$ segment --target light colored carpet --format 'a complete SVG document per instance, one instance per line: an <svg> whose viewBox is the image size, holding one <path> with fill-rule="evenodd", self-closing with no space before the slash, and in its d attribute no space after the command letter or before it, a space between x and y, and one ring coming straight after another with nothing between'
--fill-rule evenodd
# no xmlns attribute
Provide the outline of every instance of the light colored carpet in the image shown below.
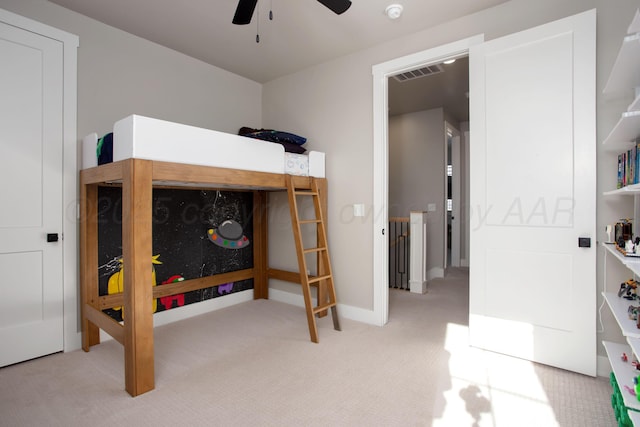
<svg viewBox="0 0 640 427"><path fill-rule="evenodd" d="M88 354L81 351L58 354L0 369L0 426L175 426L498 426L616 426L610 403L611 388L605 378L596 379L467 347L468 279L466 269L449 271L446 279L431 281L426 296L399 290L390 290L390 321L384 328L341 319L343 332L333 330L330 316L319 320L320 344L310 343L303 308L266 300L252 301L155 329L156 361L156 389L132 399L124 390L123 348L113 340L93 347Z"/></svg>

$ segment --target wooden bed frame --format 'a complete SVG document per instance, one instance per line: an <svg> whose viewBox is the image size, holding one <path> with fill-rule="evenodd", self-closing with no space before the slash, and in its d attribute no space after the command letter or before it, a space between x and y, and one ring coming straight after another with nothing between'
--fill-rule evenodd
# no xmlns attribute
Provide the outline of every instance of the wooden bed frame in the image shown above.
<svg viewBox="0 0 640 427"><path fill-rule="evenodd" d="M99 329L103 330L124 346L125 362L125 389L132 397L154 389L154 349L152 299L178 294L240 280L254 279L254 299L268 299L268 279L273 278L300 284L300 273L268 268L267 191L286 191L285 174L258 172L137 159L128 159L80 171L80 260L82 348L86 351L100 343ZM150 286L153 275L148 263L152 255L152 191L154 187L182 187L192 189L240 189L253 191L253 268L154 287ZM98 186L115 184L122 186L122 243L124 268L124 293L100 296L98 282ZM326 219L327 195L327 182L325 178L314 178L320 187L321 205ZM124 322L120 323L102 311L117 306L123 306ZM310 188L311 177L292 176L297 188ZM318 301L324 301L327 297L323 285L317 287ZM321 275L325 267L319 261L317 274ZM326 311L318 315L326 316Z"/></svg>

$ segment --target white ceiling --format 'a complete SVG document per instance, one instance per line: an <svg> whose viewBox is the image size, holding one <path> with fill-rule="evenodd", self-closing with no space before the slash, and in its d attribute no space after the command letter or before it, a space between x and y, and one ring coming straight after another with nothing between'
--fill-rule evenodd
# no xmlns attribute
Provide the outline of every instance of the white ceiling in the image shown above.
<svg viewBox="0 0 640 427"><path fill-rule="evenodd" d="M469 106L468 102L469 80L469 64L468 57L459 58L452 64L442 64L444 71L438 74L430 75L407 81L399 82L392 78L389 79L388 90L388 98L389 116L442 107L451 115L461 122L469 121Z"/></svg>
<svg viewBox="0 0 640 427"><path fill-rule="evenodd" d="M255 81L263 83L346 54L351 53L503 3L507 0L352 0L352 6L343 15L336 15L316 0L260 0L250 25L240 26L231 23L237 4L235 0L49 0L52 2L107 24ZM385 8L394 1L404 6L404 14L397 20L389 20L384 13ZM273 22L268 19L269 9L274 12ZM261 43L256 43L256 35L259 31Z"/></svg>

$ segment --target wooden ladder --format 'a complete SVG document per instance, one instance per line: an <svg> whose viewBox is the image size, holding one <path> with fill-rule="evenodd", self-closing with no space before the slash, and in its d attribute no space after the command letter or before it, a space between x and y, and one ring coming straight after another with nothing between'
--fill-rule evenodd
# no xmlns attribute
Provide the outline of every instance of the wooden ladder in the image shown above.
<svg viewBox="0 0 640 427"><path fill-rule="evenodd" d="M330 307L335 331L340 330L335 289L327 242L327 236L323 212L320 200L320 193L318 183L315 178L309 178L311 183L311 189L297 189L291 175L286 175L286 181L291 217L300 275L311 341L319 343L316 322L316 315L323 315ZM315 214L315 219L301 219L298 207L297 196L312 197ZM311 248L304 247L301 225L316 225L317 247ZM317 254L317 268L318 274L310 277L306 258L306 254ZM318 305L313 307L310 287L317 286Z"/></svg>

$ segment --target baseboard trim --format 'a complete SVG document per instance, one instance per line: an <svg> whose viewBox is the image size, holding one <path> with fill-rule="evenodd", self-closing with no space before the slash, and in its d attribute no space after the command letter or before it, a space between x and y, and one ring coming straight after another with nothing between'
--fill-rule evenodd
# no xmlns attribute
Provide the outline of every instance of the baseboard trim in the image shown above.
<svg viewBox="0 0 640 427"><path fill-rule="evenodd" d="M612 370L610 362L608 358L609 357L597 355L597 376L600 377L604 377L608 378Z"/></svg>
<svg viewBox="0 0 640 427"><path fill-rule="evenodd" d="M377 317L373 311L343 304L338 304L338 312L340 317L342 317L360 322L379 326ZM275 289L269 289L269 298L272 300L281 302L301 307L304 307L304 301L302 295ZM316 304L316 299L314 298L312 303Z"/></svg>
<svg viewBox="0 0 640 427"><path fill-rule="evenodd" d="M435 267L430 269L427 273L427 281L429 281L438 278L444 278L445 274L445 272L444 268L440 267Z"/></svg>
<svg viewBox="0 0 640 427"><path fill-rule="evenodd" d="M154 326L160 326L206 313L235 305L241 303L253 300L254 289L249 289L242 291L233 293L223 296L202 301L197 303L171 309L154 314Z"/></svg>
<svg viewBox="0 0 640 427"><path fill-rule="evenodd" d="M220 297L210 299L160 312L154 314L154 327L160 326L183 320L203 314L221 309L245 302L253 300L253 288L239 292L233 293ZM111 336L102 330L100 330L100 337L101 341L105 341L113 339Z"/></svg>
<svg viewBox="0 0 640 427"><path fill-rule="evenodd" d="M427 281L415 280L410 280L409 283L409 288L411 293L425 294L427 291Z"/></svg>

